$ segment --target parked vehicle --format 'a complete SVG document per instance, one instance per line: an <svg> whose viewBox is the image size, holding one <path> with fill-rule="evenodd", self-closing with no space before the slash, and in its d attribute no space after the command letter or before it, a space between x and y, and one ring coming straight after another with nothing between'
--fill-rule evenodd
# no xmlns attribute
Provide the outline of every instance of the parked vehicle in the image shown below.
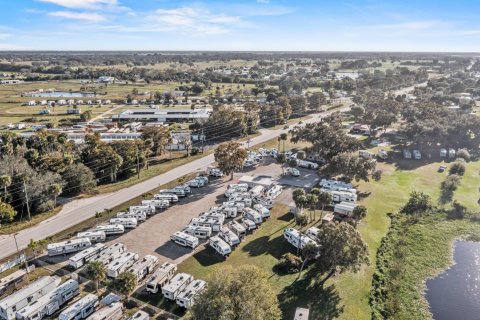
<svg viewBox="0 0 480 320"><path fill-rule="evenodd" d="M228 198L229 197L236 193L243 192L247 192L248 190L248 188L246 187L236 187L234 188L226 188L228 189L224 192L224 196Z"/></svg>
<svg viewBox="0 0 480 320"><path fill-rule="evenodd" d="M212 231L211 227L199 226L188 225L181 231L189 235L196 237L200 239L206 239L210 237L212 233Z"/></svg>
<svg viewBox="0 0 480 320"><path fill-rule="evenodd" d="M49 256L63 255L66 254L80 251L85 249L91 246L92 244L89 238L81 238L77 239L69 240L56 243L48 244L47 247L47 251Z"/></svg>
<svg viewBox="0 0 480 320"><path fill-rule="evenodd" d="M320 229L316 227L310 227L310 228L306 230L305 235L312 239L312 240L316 241L317 238L320 233Z"/></svg>
<svg viewBox="0 0 480 320"><path fill-rule="evenodd" d="M243 214L245 218L246 218L254 222L255 224L260 225L263 221L262 216L256 211L250 208L245 208L245 210Z"/></svg>
<svg viewBox="0 0 480 320"><path fill-rule="evenodd" d="M297 163L298 167L299 167L316 170L319 168L319 165L316 163L308 161L297 159Z"/></svg>
<svg viewBox="0 0 480 320"><path fill-rule="evenodd" d="M119 234L123 234L125 231L125 229L123 225L117 224L111 224L109 225L104 225L96 226L95 231L102 231L104 232L106 236Z"/></svg>
<svg viewBox="0 0 480 320"><path fill-rule="evenodd" d="M408 149L404 149L403 152L403 157L406 159L410 159L412 158L412 154L411 153Z"/></svg>
<svg viewBox="0 0 480 320"><path fill-rule="evenodd" d="M382 149L377 152L377 157L382 160L387 160L388 158L388 152Z"/></svg>
<svg viewBox="0 0 480 320"><path fill-rule="evenodd" d="M224 221L225 221L225 217L222 213L212 212L208 211L200 215L199 218L212 219L218 222L218 224L223 225Z"/></svg>
<svg viewBox="0 0 480 320"><path fill-rule="evenodd" d="M136 228L138 224L137 219L133 218L113 218L108 222L113 225L121 225L125 227L123 228Z"/></svg>
<svg viewBox="0 0 480 320"><path fill-rule="evenodd" d="M79 239L84 238L88 238L92 243L97 242L102 242L106 240L106 236L105 232L101 231L88 231L86 232L78 232L76 238Z"/></svg>
<svg viewBox="0 0 480 320"><path fill-rule="evenodd" d="M128 267L128 272L130 272L135 275L138 283L142 280L158 266L159 260L157 257L150 255L146 255L143 259L136 261L129 269Z"/></svg>
<svg viewBox="0 0 480 320"><path fill-rule="evenodd" d="M259 213L263 219L266 219L270 217L270 210L261 204L255 204L253 207L253 209Z"/></svg>
<svg viewBox="0 0 480 320"><path fill-rule="evenodd" d="M306 235L302 234L297 230L292 228L286 228L284 231L284 238L291 244L296 248L301 249L307 244L311 243L317 246L317 243Z"/></svg>
<svg viewBox="0 0 480 320"><path fill-rule="evenodd" d="M217 177L221 177L223 176L223 172L219 169L214 167L208 167L207 170L208 175L210 176Z"/></svg>
<svg viewBox="0 0 480 320"><path fill-rule="evenodd" d="M118 320L122 319L123 315L123 304L120 302L115 302L111 304L103 307L87 318L87 320Z"/></svg>
<svg viewBox="0 0 480 320"><path fill-rule="evenodd" d="M187 182L187 183L190 187L199 188L205 186L205 182L203 180L197 179L193 179Z"/></svg>
<svg viewBox="0 0 480 320"><path fill-rule="evenodd" d="M28 275L26 269L20 269L0 279L0 296L4 295L9 294L20 289L27 284L28 280ZM36 266L32 265L28 267L28 272L32 272Z"/></svg>
<svg viewBox="0 0 480 320"><path fill-rule="evenodd" d="M178 202L178 197L176 194L170 193L171 194L165 193L161 193L159 194L155 194L154 196L154 200L167 200L170 202L168 203L173 203ZM143 200L142 203L143 205Z"/></svg>
<svg viewBox="0 0 480 320"><path fill-rule="evenodd" d="M178 186L171 189L165 189L159 190L159 194L163 194L172 195L170 194L176 195L179 197L185 197L187 194L184 188Z"/></svg>
<svg viewBox="0 0 480 320"><path fill-rule="evenodd" d="M421 158L421 152L418 150L413 150L413 156L415 160L420 160Z"/></svg>
<svg viewBox="0 0 480 320"><path fill-rule="evenodd" d="M126 248L125 244L119 243L114 243L98 253L98 254L90 260L94 261L98 261L105 265L106 266L107 265L114 260L120 257L123 252L125 252Z"/></svg>
<svg viewBox="0 0 480 320"><path fill-rule="evenodd" d="M219 254L224 257L227 257L231 252L231 247L223 240L218 236L214 236L210 238L209 243L210 247L211 247Z"/></svg>
<svg viewBox="0 0 480 320"><path fill-rule="evenodd" d="M197 279L189 283L185 290L180 293L176 299L176 303L181 307L188 309L189 309L194 305L195 301L195 299L198 295L206 286L206 282L202 280Z"/></svg>
<svg viewBox="0 0 480 320"><path fill-rule="evenodd" d="M241 221L245 228L249 231L255 230L257 227L256 223L253 221L247 218L242 218Z"/></svg>
<svg viewBox="0 0 480 320"><path fill-rule="evenodd" d="M447 149L443 148L441 148L440 151L440 157L442 158L446 158L447 156Z"/></svg>
<svg viewBox="0 0 480 320"><path fill-rule="evenodd" d="M196 179L201 181L205 184L203 185L207 185L209 182L209 180L207 176L203 175L200 175L195 178Z"/></svg>
<svg viewBox="0 0 480 320"><path fill-rule="evenodd" d="M242 237L246 236L247 232L245 226L234 220L228 223L228 226L237 236Z"/></svg>
<svg viewBox="0 0 480 320"><path fill-rule="evenodd" d="M156 212L156 207L153 205L142 205L138 206L130 206L129 208L129 212L132 213L143 213L147 215L148 216L154 215Z"/></svg>
<svg viewBox="0 0 480 320"><path fill-rule="evenodd" d="M197 227L202 226L211 228L212 231L217 232L219 231L222 225L219 221L216 220L211 218L205 218L201 217L199 218L193 218L190 223L190 225Z"/></svg>
<svg viewBox="0 0 480 320"><path fill-rule="evenodd" d="M180 231L178 231L171 235L171 240L176 243L180 245L185 247L189 247L193 249L199 245L198 238L197 238Z"/></svg>
<svg viewBox="0 0 480 320"><path fill-rule="evenodd" d="M83 266L98 255L106 246L105 245L101 243L97 243L88 248L83 250L69 258L69 266L75 269L77 269Z"/></svg>
<svg viewBox="0 0 480 320"><path fill-rule="evenodd" d="M341 191L337 191L325 189L321 188L321 191L327 192L331 194L332 196L332 200L334 203L345 202L355 203L357 200L357 195L349 192Z"/></svg>
<svg viewBox="0 0 480 320"><path fill-rule="evenodd" d="M277 184L278 185L273 185L271 188L266 191L266 197L270 199L276 199L281 193L282 192L283 188L282 186Z"/></svg>
<svg viewBox="0 0 480 320"><path fill-rule="evenodd" d="M250 197L244 196L238 196L232 195L234 196L229 197L229 202L233 202L232 201L236 203L244 203L244 206L247 207L251 207L252 205L252 200Z"/></svg>
<svg viewBox="0 0 480 320"><path fill-rule="evenodd" d="M240 238L231 230L228 227L224 226L224 228L223 226L218 234L219 237L232 247L236 246L236 245L240 244Z"/></svg>
<svg viewBox="0 0 480 320"><path fill-rule="evenodd" d="M131 317L127 318L127 320L149 320L150 318L149 314L147 312L140 310L136 311Z"/></svg>
<svg viewBox="0 0 480 320"><path fill-rule="evenodd" d="M223 214L225 217L230 218L235 218L238 214L238 208L233 206L226 206L222 205L222 206L210 208L209 212L215 212Z"/></svg>
<svg viewBox="0 0 480 320"><path fill-rule="evenodd" d="M165 262L150 276L146 282L146 291L154 294L160 292L163 286L169 283L170 279L172 279L177 270L177 265L167 262Z"/></svg>
<svg viewBox="0 0 480 320"><path fill-rule="evenodd" d="M116 215L117 218L121 218L126 219L131 218L136 219L137 222L141 222L146 221L147 218L147 214L144 212L118 212Z"/></svg>
<svg viewBox="0 0 480 320"><path fill-rule="evenodd" d="M188 274L184 273L179 273L172 278L170 282L162 288L162 293L165 298L172 301L175 301L179 294L194 280L192 276Z"/></svg>
<svg viewBox="0 0 480 320"><path fill-rule="evenodd" d="M268 199L264 197L258 196L256 196L252 198L252 199L255 204L260 204L269 209L273 208L274 204L273 200L272 199Z"/></svg>
<svg viewBox="0 0 480 320"><path fill-rule="evenodd" d="M290 167L286 169L286 173L294 177L298 177L300 176L300 172L299 170L295 168L290 168Z"/></svg>
<svg viewBox="0 0 480 320"><path fill-rule="evenodd" d="M74 320L85 319L94 312L96 307L98 306L99 302L98 296L93 294L89 293L88 294L61 312L58 319L61 320Z"/></svg>
<svg viewBox="0 0 480 320"><path fill-rule="evenodd" d="M142 206L152 206L157 210L159 210L167 208L170 206L170 200L168 199L172 198L168 196L162 197L160 194L158 198L159 199L149 200L142 200Z"/></svg>
<svg viewBox="0 0 480 320"><path fill-rule="evenodd" d="M448 158L450 159L454 159L456 155L456 153L455 149L450 148L448 151Z"/></svg>
<svg viewBox="0 0 480 320"><path fill-rule="evenodd" d="M246 183L239 183L237 184L229 184L227 187L227 189L238 188L246 188L248 191L248 184Z"/></svg>
<svg viewBox="0 0 480 320"><path fill-rule="evenodd" d="M137 253L129 252L123 252L119 257L108 264L106 270L107 268L107 276L113 278L114 278L118 277L121 273L125 271L131 266L138 260L138 255Z"/></svg>
<svg viewBox="0 0 480 320"><path fill-rule="evenodd" d="M368 159L374 159L374 154L366 150L359 150L359 155L361 158Z"/></svg>
<svg viewBox="0 0 480 320"><path fill-rule="evenodd" d="M353 203L345 202L340 202L334 206L334 213L339 215L344 216L350 217L352 214L354 209L357 205Z"/></svg>

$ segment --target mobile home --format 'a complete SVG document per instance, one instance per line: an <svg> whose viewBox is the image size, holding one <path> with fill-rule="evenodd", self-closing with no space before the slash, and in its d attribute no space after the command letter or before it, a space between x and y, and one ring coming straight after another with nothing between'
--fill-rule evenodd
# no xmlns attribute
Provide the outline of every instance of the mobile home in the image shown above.
<svg viewBox="0 0 480 320"><path fill-rule="evenodd" d="M161 291L162 287L168 283L173 277L177 270L177 265L167 262L165 262L150 276L146 282L146 291L154 294Z"/></svg>
<svg viewBox="0 0 480 320"><path fill-rule="evenodd" d="M138 259L138 254L130 252L123 252L119 257L108 264L107 269L107 276L113 278L114 278L118 277L120 273L124 272L128 268L134 264Z"/></svg>
<svg viewBox="0 0 480 320"><path fill-rule="evenodd" d="M212 247L215 251L221 255L221 256L226 257L232 252L231 247L223 240L218 236L215 236L210 238L209 243L210 247Z"/></svg>
<svg viewBox="0 0 480 320"><path fill-rule="evenodd" d="M83 266L91 260L95 258L105 247L105 245L100 243L98 243L80 252L69 258L69 264L72 268L77 269Z"/></svg>
<svg viewBox="0 0 480 320"><path fill-rule="evenodd" d="M146 255L143 259L136 261L128 270L128 272L130 272L134 274L138 282L144 279L149 273L153 272L153 271L158 264L159 260L157 257L150 255Z"/></svg>
<svg viewBox="0 0 480 320"><path fill-rule="evenodd" d="M115 225L101 225L96 227L95 230L96 231L102 231L104 232L106 236L119 234L123 234L125 231L125 229L123 225L117 224L113 224Z"/></svg>
<svg viewBox="0 0 480 320"><path fill-rule="evenodd" d="M192 276L188 274L184 273L179 273L172 278L170 282L162 288L162 293L165 298L172 301L175 301L179 294L194 280Z"/></svg>
<svg viewBox="0 0 480 320"><path fill-rule="evenodd" d="M96 307L98 306L99 302L98 296L90 293L85 296L66 309L61 312L58 318L60 320L78 320L86 318L94 312Z"/></svg>
<svg viewBox="0 0 480 320"><path fill-rule="evenodd" d="M354 209L357 205L352 203L346 202L340 202L334 206L334 213L342 216L346 216L350 217L352 214Z"/></svg>
<svg viewBox="0 0 480 320"><path fill-rule="evenodd" d="M223 226L218 234L218 236L232 247L237 245L240 244L240 238L231 230L228 227L224 226L224 228Z"/></svg>
<svg viewBox="0 0 480 320"><path fill-rule="evenodd" d="M113 218L111 219L110 220L110 224L115 225L121 225L125 228L136 228L138 224L138 223L137 219L133 218Z"/></svg>
<svg viewBox="0 0 480 320"><path fill-rule="evenodd" d="M171 240L176 243L180 245L185 247L189 247L193 249L198 246L199 242L198 243L198 238L195 237L180 231L178 231L171 235Z"/></svg>
<svg viewBox="0 0 480 320"><path fill-rule="evenodd" d="M201 239L205 239L210 237L212 233L212 229L209 227L188 225L181 231L187 234Z"/></svg>
<svg viewBox="0 0 480 320"><path fill-rule="evenodd" d="M123 315L123 304L120 302L115 302L111 304L100 309L87 318L87 320L117 320L122 319Z"/></svg>
<svg viewBox="0 0 480 320"><path fill-rule="evenodd" d="M75 239L61 242L57 243L48 244L47 247L48 255L53 256L71 253L80 251L91 246L91 241L87 238L78 238L80 239Z"/></svg>
<svg viewBox="0 0 480 320"><path fill-rule="evenodd" d="M92 243L97 242L102 242L106 240L106 236L105 232L101 231L89 231L85 232L78 232L76 238L88 238Z"/></svg>
<svg viewBox="0 0 480 320"><path fill-rule="evenodd" d="M197 295L205 288L206 284L207 283L203 280L198 279L193 281L185 288L185 290L180 293L176 299L176 303L181 307L188 309L190 309L193 305L195 301L194 301Z"/></svg>
<svg viewBox="0 0 480 320"><path fill-rule="evenodd" d="M116 215L117 218L121 218L125 219L128 218L132 218L137 220L137 223L140 222L146 221L147 217L147 214L144 212L118 212Z"/></svg>

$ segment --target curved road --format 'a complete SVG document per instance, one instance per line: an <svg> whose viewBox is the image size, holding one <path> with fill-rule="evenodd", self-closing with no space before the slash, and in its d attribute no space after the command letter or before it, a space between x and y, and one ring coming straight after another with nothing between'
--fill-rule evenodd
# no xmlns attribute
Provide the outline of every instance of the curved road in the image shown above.
<svg viewBox="0 0 480 320"><path fill-rule="evenodd" d="M84 199L74 200L66 204L58 214L30 228L21 231L16 235L19 249L25 249L31 239L38 240L46 238L80 223L85 220L94 216L95 212L114 207L164 184L179 178L186 174L204 169L214 162L214 155L212 154L178 167L145 181L109 194L104 194ZM13 235L9 235L0 237L0 260L17 252ZM275 130L261 129L261 135L251 139L250 147L263 143L289 130L287 129L279 129ZM319 116L326 115L338 111L345 111L349 108L343 108L319 114L312 114L312 118L304 121L304 123L312 123L318 121Z"/></svg>

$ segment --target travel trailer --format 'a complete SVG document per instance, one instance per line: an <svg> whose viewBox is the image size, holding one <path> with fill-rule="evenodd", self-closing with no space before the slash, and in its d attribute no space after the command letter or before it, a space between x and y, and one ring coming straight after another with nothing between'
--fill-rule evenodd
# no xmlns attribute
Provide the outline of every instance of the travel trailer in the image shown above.
<svg viewBox="0 0 480 320"><path fill-rule="evenodd" d="M152 215L156 213L156 207L152 205L142 205L140 206L130 206L129 208L129 212L132 213L144 213L148 216Z"/></svg>
<svg viewBox="0 0 480 320"><path fill-rule="evenodd" d="M246 228L241 224L238 222L234 220L230 222L229 221L228 226L237 236L242 237L246 236L247 232Z"/></svg>
<svg viewBox="0 0 480 320"><path fill-rule="evenodd" d="M110 224L115 225L121 225L125 228L131 228L129 229L136 228L138 224L138 223L137 219L133 218L113 218L111 219L110 220Z"/></svg>
<svg viewBox="0 0 480 320"><path fill-rule="evenodd" d="M343 191L336 191L322 188L321 191L327 192L331 194L332 196L332 200L334 203L345 202L355 203L357 200L357 195L349 192Z"/></svg>
<svg viewBox="0 0 480 320"><path fill-rule="evenodd" d="M23 287L27 282L27 269L20 269L0 279L0 296L10 293ZM33 271L34 265L28 266L28 272Z"/></svg>
<svg viewBox="0 0 480 320"><path fill-rule="evenodd" d="M408 149L404 149L403 152L403 157L406 159L410 159L412 158L412 154Z"/></svg>
<svg viewBox="0 0 480 320"><path fill-rule="evenodd" d="M230 218L235 218L237 215L238 214L237 207L232 207L221 205L223 206L215 207L211 207L208 212L214 212L223 214L225 217Z"/></svg>
<svg viewBox="0 0 480 320"><path fill-rule="evenodd" d="M235 194L230 197L229 198L229 202L232 201L236 203L243 203L245 207L251 207L252 205L252 198L249 196L236 196Z"/></svg>
<svg viewBox="0 0 480 320"><path fill-rule="evenodd" d="M311 169L315 170L318 169L319 165L316 163L308 161L297 159L297 163L298 167L307 168L307 169Z"/></svg>
<svg viewBox="0 0 480 320"><path fill-rule="evenodd" d="M283 189L284 188L280 185L273 185L272 187L265 192L265 196L269 199L276 199L281 193Z"/></svg>
<svg viewBox="0 0 480 320"><path fill-rule="evenodd" d="M166 198L165 199L143 200L142 200L141 204L143 205L141 206L151 206L155 207L156 210L159 210L167 208L170 206L170 200Z"/></svg>
<svg viewBox="0 0 480 320"><path fill-rule="evenodd" d="M212 229L209 227L188 225L181 231L189 235L196 237L200 239L206 239L210 237L212 233Z"/></svg>
<svg viewBox="0 0 480 320"><path fill-rule="evenodd" d="M119 276L119 274L125 271L131 266L138 260L138 254L131 252L123 252L119 257L108 264L106 270L107 268L107 276L113 278L115 278Z"/></svg>
<svg viewBox="0 0 480 320"><path fill-rule="evenodd" d="M175 194L168 194L163 193L159 194L155 194L154 196L154 200L167 200L171 203L178 202L178 196Z"/></svg>
<svg viewBox="0 0 480 320"><path fill-rule="evenodd" d="M214 167L208 167L207 170L207 174L208 172L209 176L217 177L221 177L223 176L223 172L219 169Z"/></svg>
<svg viewBox="0 0 480 320"><path fill-rule="evenodd" d="M180 231L178 231L171 235L171 240L176 243L180 245L185 247L189 247L193 249L198 246L199 242L198 243L198 238L195 237Z"/></svg>
<svg viewBox="0 0 480 320"><path fill-rule="evenodd" d="M137 223L141 222L146 221L147 217L147 214L144 212L119 212L116 214L116 218L121 218L125 219L130 218L136 219Z"/></svg>
<svg viewBox="0 0 480 320"><path fill-rule="evenodd" d="M160 292L163 286L167 284L173 277L177 270L177 266L173 263L165 262L150 276L146 282L146 291L154 294Z"/></svg>
<svg viewBox="0 0 480 320"><path fill-rule="evenodd" d="M442 158L446 158L447 156L447 149L443 148L441 148L440 151L440 157Z"/></svg>
<svg viewBox="0 0 480 320"><path fill-rule="evenodd" d="M418 150L413 150L413 156L415 160L421 160L421 152Z"/></svg>
<svg viewBox="0 0 480 320"><path fill-rule="evenodd" d="M260 204L269 209L273 208L274 203L272 199L268 199L264 197L260 196L254 196L252 199L255 204Z"/></svg>
<svg viewBox="0 0 480 320"><path fill-rule="evenodd" d="M47 251L49 256L54 256L71 253L80 251L91 246L91 241L87 238L81 238L56 243L48 244L47 247Z"/></svg>
<svg viewBox="0 0 480 320"><path fill-rule="evenodd" d="M192 276L188 274L184 273L179 273L172 278L170 282L162 288L162 293L165 298L172 301L175 301L179 294L194 280Z"/></svg>
<svg viewBox="0 0 480 320"><path fill-rule="evenodd" d="M159 190L159 194L162 195L175 195L178 197L184 197L187 195L184 189L180 187L174 187L176 188L169 189L165 189Z"/></svg>
<svg viewBox="0 0 480 320"><path fill-rule="evenodd" d="M150 318L149 314L148 313L141 310L136 311L131 317L127 318L127 320L149 320Z"/></svg>
<svg viewBox="0 0 480 320"><path fill-rule="evenodd" d="M185 290L180 293L176 299L176 303L181 307L188 309L190 309L193 305L195 301L196 296L206 287L206 282L203 280L198 279L189 283Z"/></svg>
<svg viewBox="0 0 480 320"><path fill-rule="evenodd" d="M250 208L245 208L244 213L244 217L252 221L256 224L259 225L263 222L262 216L256 211Z"/></svg>
<svg viewBox="0 0 480 320"><path fill-rule="evenodd" d="M233 207L237 208L237 212L243 212L243 211L245 207L245 203L241 202L227 201L222 203L222 206L227 207Z"/></svg>
<svg viewBox="0 0 480 320"><path fill-rule="evenodd" d="M450 159L454 159L456 155L456 153L455 149L450 148L448 151L448 158Z"/></svg>
<svg viewBox="0 0 480 320"><path fill-rule="evenodd" d="M120 302L115 302L111 304L100 309L87 318L87 320L117 320L122 319L123 315L123 304Z"/></svg>
<svg viewBox="0 0 480 320"><path fill-rule="evenodd" d="M159 262L159 260L157 257L150 255L146 255L143 259L136 261L128 270L128 272L130 272L134 274L138 283L142 280L150 273L155 269Z"/></svg>
<svg viewBox="0 0 480 320"><path fill-rule="evenodd" d="M106 236L105 232L101 231L89 231L85 232L78 232L76 238L88 238L92 243L97 242L103 242L106 240Z"/></svg>
<svg viewBox="0 0 480 320"><path fill-rule="evenodd" d="M255 230L257 227L256 223L253 221L247 218L242 218L241 221L244 226L247 229L245 230L251 231Z"/></svg>
<svg viewBox="0 0 480 320"><path fill-rule="evenodd" d="M69 258L69 266L75 269L77 269L83 266L91 260L95 258L105 247L105 245L100 243L97 243L86 249L80 252Z"/></svg>
<svg viewBox="0 0 480 320"><path fill-rule="evenodd" d="M74 320L85 319L94 312L96 307L98 306L99 302L98 296L90 293L85 296L61 312L58 318L60 320Z"/></svg>
<svg viewBox="0 0 480 320"><path fill-rule="evenodd" d="M219 231L222 225L217 220L209 218L205 218L201 217L199 218L192 218L190 225L197 227L197 226L201 226L208 227L212 229L212 231L217 232Z"/></svg>
<svg viewBox="0 0 480 320"><path fill-rule="evenodd" d="M105 265L107 265L111 262L119 257L126 249L125 245L121 243L116 243L107 247L98 254L93 258L91 260L95 261L99 261Z"/></svg>
<svg viewBox="0 0 480 320"><path fill-rule="evenodd" d="M240 238L231 230L228 227L224 226L223 226L218 234L219 237L232 247L237 245L240 244Z"/></svg>
<svg viewBox="0 0 480 320"><path fill-rule="evenodd" d="M225 192L224 191L224 196L228 198L234 194L237 193L244 192L248 192L248 187L234 187L232 188L227 188Z"/></svg>
<svg viewBox="0 0 480 320"><path fill-rule="evenodd" d="M286 228L284 231L284 238L291 244L296 248L301 249L306 245L310 243L316 245L317 245L317 243L306 235L302 234L297 230L292 228Z"/></svg>
<svg viewBox="0 0 480 320"><path fill-rule="evenodd" d="M351 183L347 183L342 181L325 179L322 179L319 184L322 188L331 189L332 189L335 187L340 187L342 188L349 189L353 188L353 185Z"/></svg>
<svg viewBox="0 0 480 320"><path fill-rule="evenodd" d="M264 206L260 204L255 204L253 207L253 209L259 213L263 219L266 219L270 217L270 210Z"/></svg>
<svg viewBox="0 0 480 320"><path fill-rule="evenodd" d="M357 205L352 203L346 202L340 202L334 206L334 213L339 215L344 216L350 217L352 214L354 209Z"/></svg>
<svg viewBox="0 0 480 320"><path fill-rule="evenodd" d="M117 224L113 224L115 225L104 225L96 226L95 231L102 231L104 232L106 236L121 234L125 233L125 229L123 225Z"/></svg>
<svg viewBox="0 0 480 320"><path fill-rule="evenodd" d="M225 217L222 213L210 212L211 211L203 213L199 216L200 218L211 219L216 221L220 224L222 225L224 223Z"/></svg>
<svg viewBox="0 0 480 320"><path fill-rule="evenodd" d="M312 239L312 240L316 241L318 240L316 240L320 232L320 229L316 227L310 227L310 228L306 230L305 235Z"/></svg>
<svg viewBox="0 0 480 320"><path fill-rule="evenodd" d="M209 243L210 247L211 247L219 254L224 257L227 257L232 251L230 246L223 240L218 236L214 236L210 238Z"/></svg>

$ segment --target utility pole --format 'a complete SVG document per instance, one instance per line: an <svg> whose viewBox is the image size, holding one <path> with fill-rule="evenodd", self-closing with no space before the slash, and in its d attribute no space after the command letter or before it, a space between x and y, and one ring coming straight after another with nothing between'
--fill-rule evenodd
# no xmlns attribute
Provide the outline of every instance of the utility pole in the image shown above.
<svg viewBox="0 0 480 320"><path fill-rule="evenodd" d="M136 152L137 168L137 176L139 180L140 178L140 168L139 155L139 151L138 146Z"/></svg>
<svg viewBox="0 0 480 320"><path fill-rule="evenodd" d="M202 147L202 153L204 153L204 139L205 141L204 137L205 139L204 132L204 127L202 123L202 129L200 139L201 139Z"/></svg>
<svg viewBox="0 0 480 320"><path fill-rule="evenodd" d="M14 237L16 248L18 256L19 262L21 262L21 256L19 250L17 241L16 237L18 234L19 233L14 233L13 237ZM26 254L25 255L25 265L27 276L27 283L29 283L29 273L27 261Z"/></svg>
<svg viewBox="0 0 480 320"><path fill-rule="evenodd" d="M24 178L23 183L24 191L26 200L27 208L27 210L29 221L31 221L30 209L29 204L28 193L27 191L25 179Z"/></svg>

